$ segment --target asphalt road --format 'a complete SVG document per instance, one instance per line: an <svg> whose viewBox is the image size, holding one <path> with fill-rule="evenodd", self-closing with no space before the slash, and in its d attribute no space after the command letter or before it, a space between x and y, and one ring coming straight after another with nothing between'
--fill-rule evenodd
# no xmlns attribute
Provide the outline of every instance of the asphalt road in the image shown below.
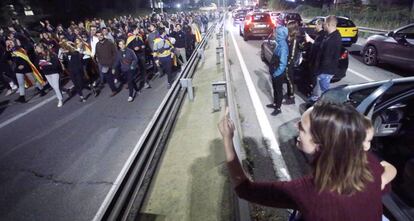
<svg viewBox="0 0 414 221"><path fill-rule="evenodd" d="M269 114L273 111L265 107L266 104L272 103L273 99L271 82L267 65L260 60L260 47L263 40L259 39L244 41L239 34L239 25L233 25L229 19L226 26L228 33L227 41L229 58L231 66L232 83L235 89L236 98L239 110L248 164L256 180L285 180L301 176L309 170L306 162L308 157L299 152L295 147L297 133L296 124L300 119L299 108L306 98L300 94L295 95L296 105L282 105L282 114L274 117ZM360 39L357 43L348 49L350 53L349 66L346 77L331 86L346 84L352 84L409 76L405 71L391 66L370 67L362 63L362 58L359 54L365 39ZM262 217L258 220L286 220L288 215L286 210L272 210L268 208L261 208L253 207L254 217ZM276 140L275 144L272 140Z"/></svg>
<svg viewBox="0 0 414 221"><path fill-rule="evenodd" d="M52 90L46 96L41 98L34 94L34 90L29 90L27 96L30 100L25 104L13 103L17 95L6 97L0 96L0 220L92 220L97 212L147 125L167 92L166 76L153 80L151 89L146 89L131 103L127 102L128 91L124 89L116 97L109 98L109 86L105 87L101 94L97 97L89 96L86 103L79 102L77 96L70 99L64 94L66 100L62 108L56 108L57 101Z"/></svg>

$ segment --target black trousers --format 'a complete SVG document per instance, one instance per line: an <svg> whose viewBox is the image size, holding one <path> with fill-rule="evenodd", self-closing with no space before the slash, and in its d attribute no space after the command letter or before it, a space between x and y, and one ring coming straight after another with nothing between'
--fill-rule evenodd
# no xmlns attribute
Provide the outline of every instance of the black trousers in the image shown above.
<svg viewBox="0 0 414 221"><path fill-rule="evenodd" d="M112 92L116 92L117 90L117 89L114 82L114 74L112 74L112 69L110 68L107 73L102 73L105 81L107 82L109 86L112 91Z"/></svg>
<svg viewBox="0 0 414 221"><path fill-rule="evenodd" d="M128 86L129 92L129 96L132 97L134 92L135 91L133 90L138 91L138 88L135 82L135 78L136 70L132 70L122 73L126 78Z"/></svg>
<svg viewBox="0 0 414 221"><path fill-rule="evenodd" d="M170 84L172 84L173 80L172 69L172 60L171 56L168 56L164 57L159 57L159 60L161 68L163 72L163 73L167 74L168 82Z"/></svg>
<svg viewBox="0 0 414 221"><path fill-rule="evenodd" d="M79 96L83 96L82 89L85 87L83 77L83 73L80 71L76 72L72 72L70 73L70 77L74 85L75 90L76 92Z"/></svg>
<svg viewBox="0 0 414 221"><path fill-rule="evenodd" d="M146 83L148 82L148 76L146 68L146 63L145 54L139 54L137 55L138 61L139 71L141 76L141 80L140 85L142 86Z"/></svg>
<svg viewBox="0 0 414 221"><path fill-rule="evenodd" d="M294 75L293 71L287 71L287 73L285 75L287 87L287 95L290 97L294 97L294 78L293 73Z"/></svg>
<svg viewBox="0 0 414 221"><path fill-rule="evenodd" d="M275 104L276 108L280 108L282 104L283 96L283 84L285 80L285 76L283 74L281 75L276 77L272 76L273 95L273 99L274 99L273 103Z"/></svg>

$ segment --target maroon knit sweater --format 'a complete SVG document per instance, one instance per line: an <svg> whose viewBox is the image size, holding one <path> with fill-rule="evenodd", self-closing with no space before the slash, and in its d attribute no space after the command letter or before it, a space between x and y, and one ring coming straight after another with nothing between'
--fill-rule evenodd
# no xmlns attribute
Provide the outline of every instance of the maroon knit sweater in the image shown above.
<svg viewBox="0 0 414 221"><path fill-rule="evenodd" d="M281 181L271 182L252 182L248 180L237 186L235 190L239 197L258 204L272 207L296 209L300 211L304 220L309 221L380 221L382 214L382 206L381 175L384 170L377 159L372 154L368 154L369 167L374 178L374 182L368 183L363 192L358 192L350 196L342 195L332 192L325 191L319 193L314 184L311 176L302 177L302 178L286 182Z"/></svg>

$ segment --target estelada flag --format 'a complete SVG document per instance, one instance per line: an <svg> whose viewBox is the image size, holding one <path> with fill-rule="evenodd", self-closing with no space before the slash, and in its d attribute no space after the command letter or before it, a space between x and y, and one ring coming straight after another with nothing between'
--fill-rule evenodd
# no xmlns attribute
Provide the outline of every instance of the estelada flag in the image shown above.
<svg viewBox="0 0 414 221"><path fill-rule="evenodd" d="M142 41L143 41L142 37L139 35L137 35L137 36L131 33L128 33L128 37L126 42L126 46L127 46L137 37Z"/></svg>
<svg viewBox="0 0 414 221"><path fill-rule="evenodd" d="M38 70L33 64L30 60L25 50L21 48L20 48L17 50L12 52L13 55L17 57L19 57L26 61L28 63L32 70L33 75L36 81L37 81L42 85L46 84L42 76Z"/></svg>

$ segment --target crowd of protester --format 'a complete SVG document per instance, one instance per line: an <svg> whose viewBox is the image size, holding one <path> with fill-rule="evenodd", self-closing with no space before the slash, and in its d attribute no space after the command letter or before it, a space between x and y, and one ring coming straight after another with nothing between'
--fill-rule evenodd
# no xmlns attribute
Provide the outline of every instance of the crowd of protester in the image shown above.
<svg viewBox="0 0 414 221"><path fill-rule="evenodd" d="M154 13L143 17L123 16L107 20L96 18L76 22L71 20L69 27L65 27L61 24L53 25L47 20L40 21L41 31L38 36L32 36L28 30L20 24L17 19L12 19L11 24L7 27L0 28L0 83L7 88L6 97L18 91L19 95L17 102L26 103L25 90L35 85L40 96L44 96L49 89L53 89L58 100L58 107L63 106L63 94L77 93L81 102L87 101L82 90L86 89L96 97L104 87L104 84L108 84L113 96L119 93L124 85L129 90L128 101L132 102L134 98L143 88L147 89L151 88L150 79L155 76L167 75L167 88L170 88L174 80L174 73L184 66L202 38L202 33L207 31L209 21L215 19L218 15L217 13L195 12L181 12L176 14ZM68 76L74 85L70 88L63 85L61 80Z"/></svg>

